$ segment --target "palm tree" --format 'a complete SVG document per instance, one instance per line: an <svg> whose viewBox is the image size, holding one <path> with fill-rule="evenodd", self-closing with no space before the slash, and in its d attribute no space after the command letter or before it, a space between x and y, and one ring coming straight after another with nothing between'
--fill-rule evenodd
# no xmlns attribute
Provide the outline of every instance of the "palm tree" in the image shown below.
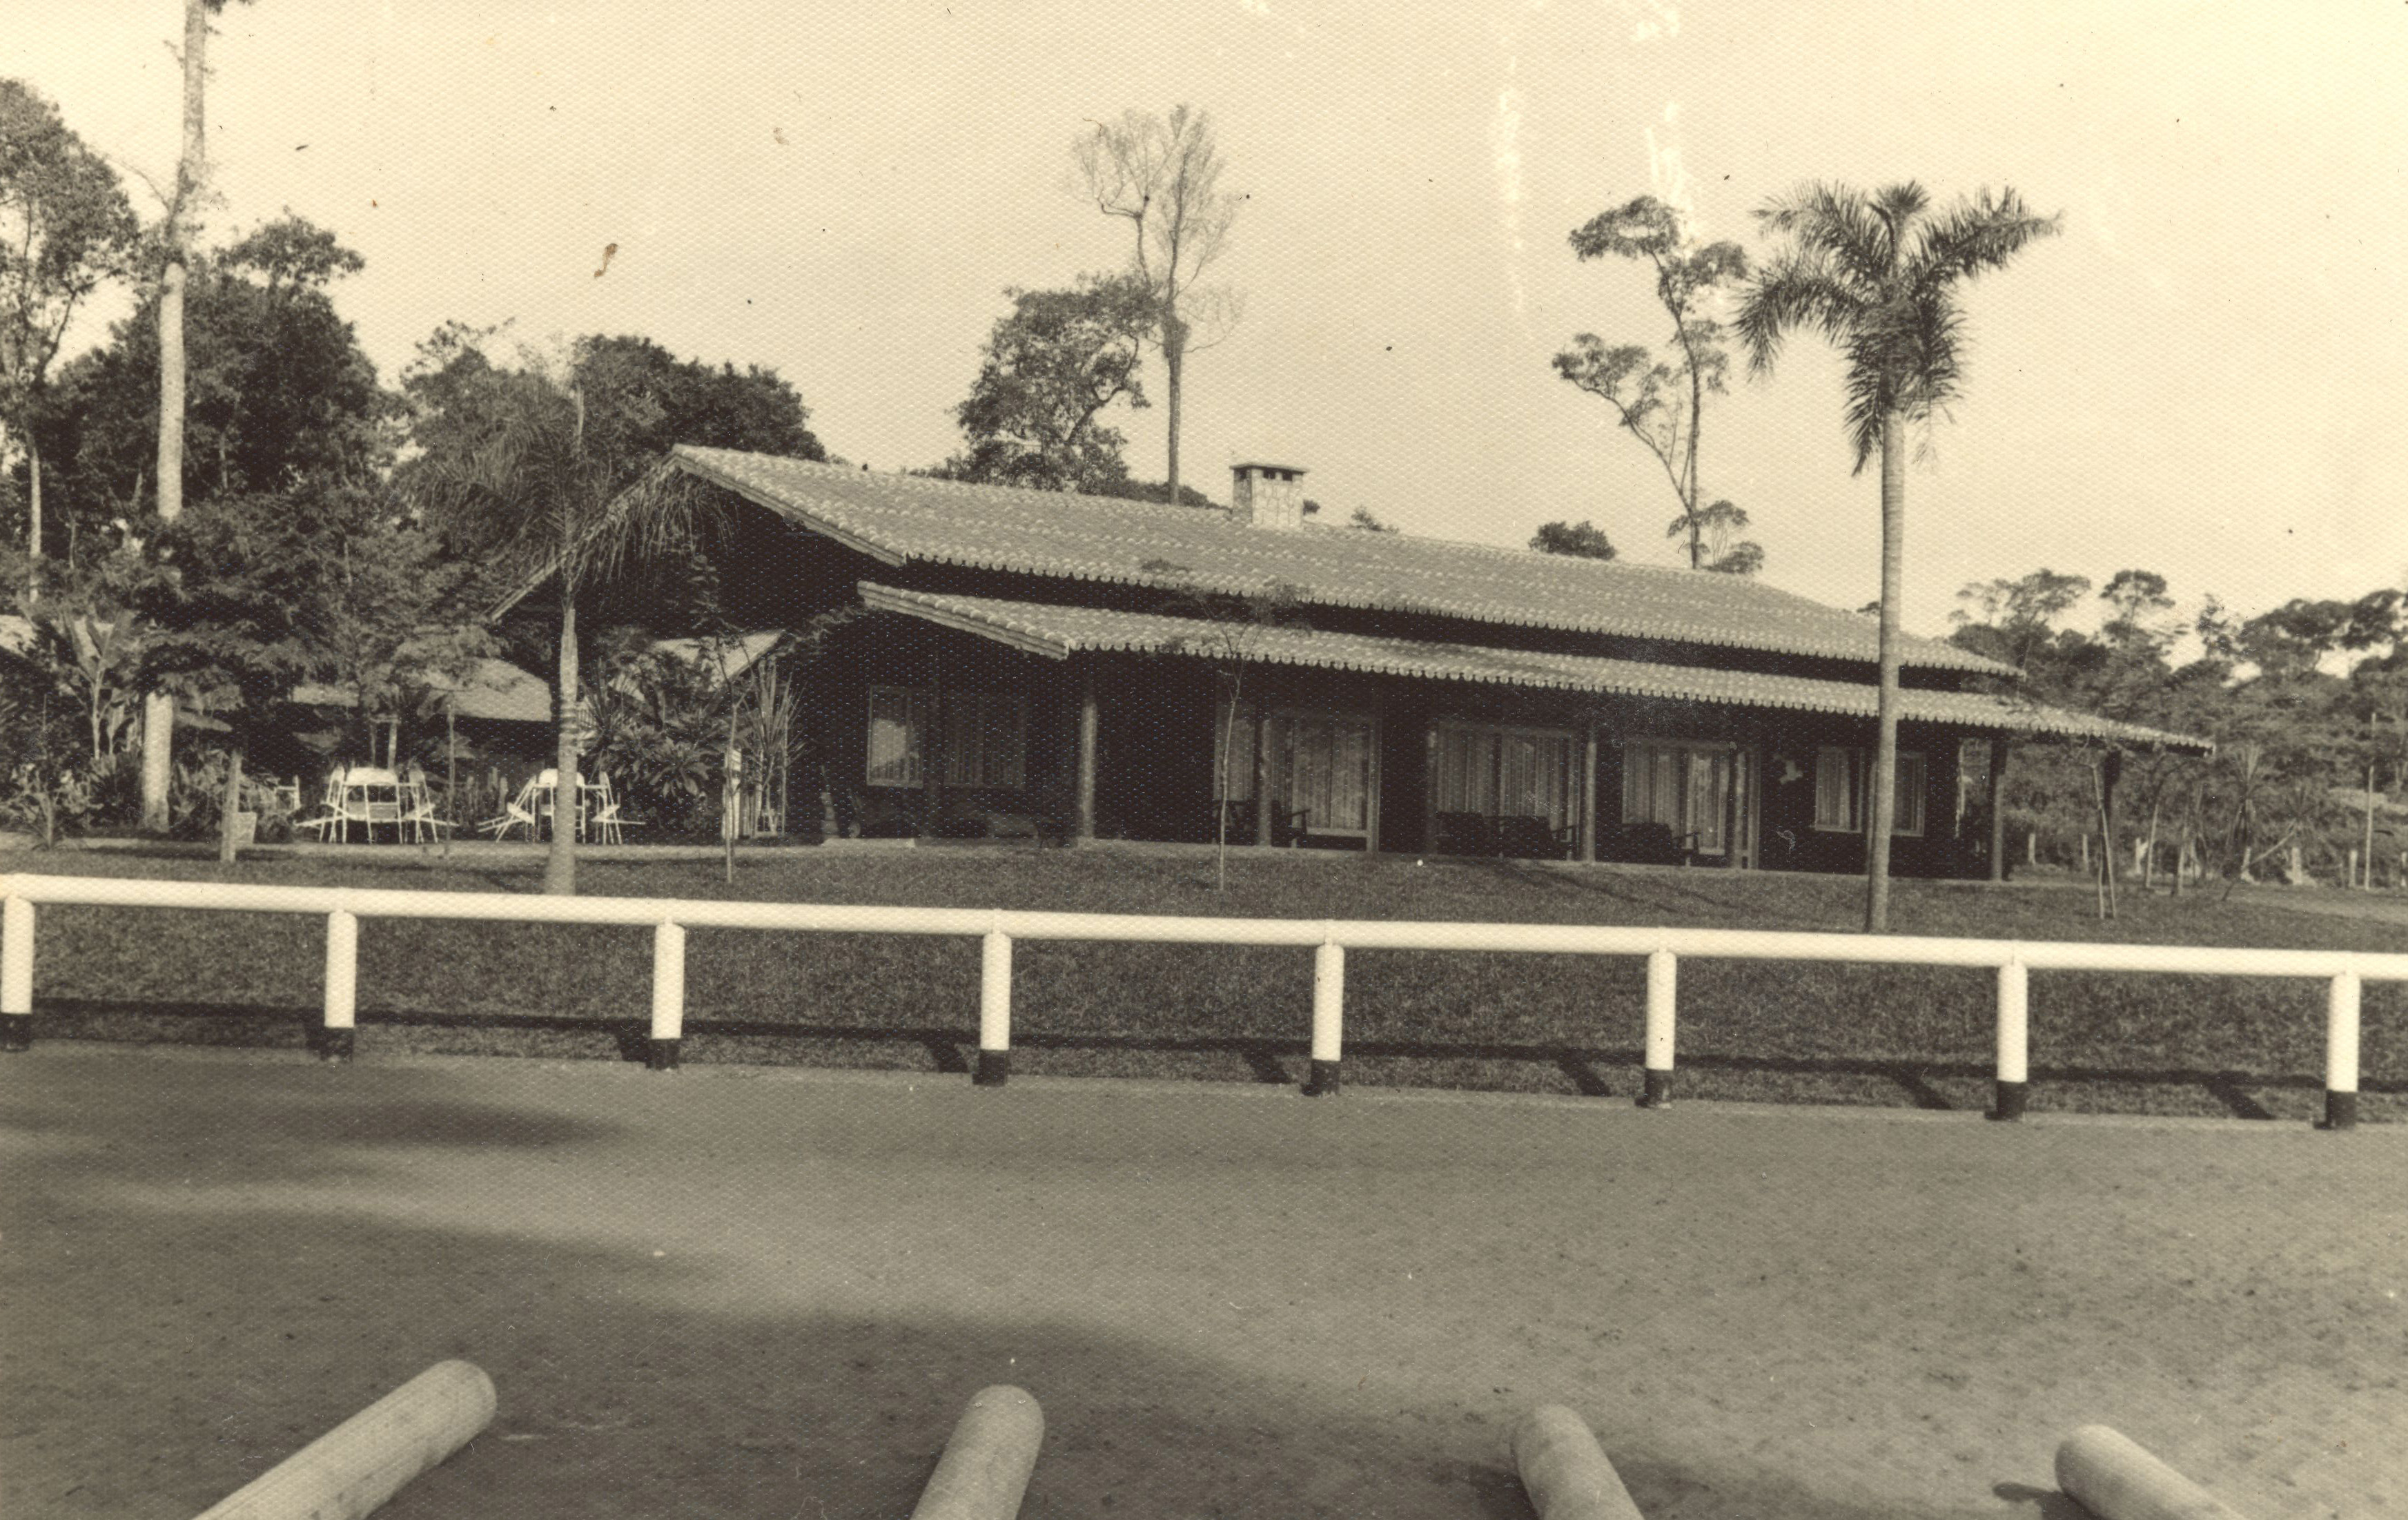
<svg viewBox="0 0 2408 1520"><path fill-rule="evenodd" d="M1959 285L1984 271L2003 267L2026 244L2059 230L2060 218L2032 214L2011 187L1993 198L1987 190L1935 214L1922 186L1909 180L1869 193L1842 185L1813 184L1770 202L1756 214L1765 229L1790 240L1745 290L1736 325L1756 372L1770 372L1785 335L1799 327L1817 331L1846 356L1847 423L1859 474L1877 450L1881 460L1882 562L1879 629L1878 730L1868 847L1867 933L1886 930L1890 835L1894 820L1906 434L1910 427L1925 426L1960 394L1963 326Z"/></svg>
<svg viewBox="0 0 2408 1520"><path fill-rule="evenodd" d="M556 686L557 732L553 827L543 888L550 895L574 895L577 882L574 814L580 777L578 604L581 594L616 578L634 561L658 560L693 548L726 504L658 462L648 435L663 413L639 374L602 346L588 340L554 373L540 366L506 371L456 349L441 404L421 417L419 437L427 450L406 471L408 488L438 523L478 519L499 526L499 551L520 588L504 609L545 581L556 579L560 620Z"/></svg>

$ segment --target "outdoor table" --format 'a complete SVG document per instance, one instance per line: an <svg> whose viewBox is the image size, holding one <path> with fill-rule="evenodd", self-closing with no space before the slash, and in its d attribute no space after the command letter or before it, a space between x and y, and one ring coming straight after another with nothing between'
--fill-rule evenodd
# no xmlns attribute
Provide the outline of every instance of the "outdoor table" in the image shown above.
<svg viewBox="0 0 2408 1520"><path fill-rule="evenodd" d="M392 770L372 767L355 767L344 773L340 794L341 839L347 840L350 822L358 821L366 825L368 842L375 843L375 830L380 825L390 824L394 829L394 842L401 842L405 804L403 782Z"/></svg>

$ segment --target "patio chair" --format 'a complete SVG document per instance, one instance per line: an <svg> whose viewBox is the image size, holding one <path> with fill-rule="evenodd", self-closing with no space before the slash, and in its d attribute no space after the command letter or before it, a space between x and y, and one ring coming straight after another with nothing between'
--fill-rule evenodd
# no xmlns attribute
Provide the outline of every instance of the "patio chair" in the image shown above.
<svg viewBox="0 0 2408 1520"><path fill-rule="evenodd" d="M365 798L354 813L367 825L367 842L375 843L376 830L380 825L389 825L394 830L394 842L400 843L405 824L405 807L396 788L396 795L390 798Z"/></svg>
<svg viewBox="0 0 2408 1520"><path fill-rule="evenodd" d="M1621 863L1676 865L1684 864L1691 837L1677 836L1670 825L1661 823L1626 823L1599 830L1598 855L1603 860Z"/></svg>
<svg viewBox="0 0 2408 1520"><path fill-rule="evenodd" d="M1275 845L1295 848L1301 844L1308 831L1310 809L1284 809L1275 801L1269 805L1270 840ZM1235 845L1252 845L1257 842L1257 825L1254 802L1251 799L1228 799L1220 803L1226 821L1226 841Z"/></svg>
<svg viewBox="0 0 2408 1520"><path fill-rule="evenodd" d="M1506 856L1539 859L1569 859L1573 852L1575 831L1569 827L1558 829L1551 825L1547 818L1532 815L1503 815L1495 820L1498 852Z"/></svg>
<svg viewBox="0 0 2408 1520"><path fill-rule="evenodd" d="M1440 812L1435 815L1435 836L1431 853L1441 855L1492 855L1499 853L1496 822L1482 812Z"/></svg>
<svg viewBox="0 0 2408 1520"><path fill-rule="evenodd" d="M515 798L506 801L504 813L497 817L481 821L477 826L481 831L490 832L496 841L504 839L511 828L523 825L527 829L529 840L533 841L538 837L539 821L534 798L538 784L531 781L523 787Z"/></svg>
<svg viewBox="0 0 2408 1520"><path fill-rule="evenodd" d="M344 801L345 769L338 768L329 774L321 801L322 812L306 818L294 817L291 826L296 834L305 829L313 830L319 835L320 842L325 842L329 833L342 828L349 822Z"/></svg>
<svg viewBox="0 0 2408 1520"><path fill-rule="evenodd" d="M441 830L454 826L451 820L438 816L431 791L422 769L413 761L404 774L401 825L408 829L413 839L423 841L431 836L439 839Z"/></svg>
<svg viewBox="0 0 2408 1520"><path fill-rule="evenodd" d="M581 832L599 843L623 844L624 821L621 815L619 803L612 792L608 775L604 772L588 790L594 795L591 809L580 808L585 811Z"/></svg>

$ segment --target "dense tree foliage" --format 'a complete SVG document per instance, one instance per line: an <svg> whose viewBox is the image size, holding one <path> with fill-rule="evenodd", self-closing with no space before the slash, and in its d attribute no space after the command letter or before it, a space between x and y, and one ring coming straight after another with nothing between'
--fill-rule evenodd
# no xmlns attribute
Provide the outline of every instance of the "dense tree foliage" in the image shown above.
<svg viewBox="0 0 2408 1520"><path fill-rule="evenodd" d="M280 493L316 476L360 484L374 480L394 456L399 409L333 302L335 283L363 268L362 259L323 230L295 217L263 226L221 251L195 257L186 297L185 498L193 502L222 495ZM45 455L58 470L64 532L74 534L116 518L146 515L156 509L158 319L155 291L125 320L113 325L108 343L62 367L44 423Z"/></svg>
<svg viewBox="0 0 2408 1520"><path fill-rule="evenodd" d="M114 170L70 131L49 100L17 79L0 79L0 462L12 466L18 454L25 456L26 542L36 558L44 552L43 466L33 421L45 398L50 366L78 308L102 283L129 274L136 242L137 223Z"/></svg>
<svg viewBox="0 0 2408 1520"><path fill-rule="evenodd" d="M530 535L530 523L555 521L564 505L565 476L504 485L505 466L546 467L529 450L570 448L579 393L588 397L585 468L600 470L581 489L600 503L646 474L681 442L824 461L827 452L809 426L809 410L791 384L770 369L681 360L657 342L638 337L588 337L556 356L509 352L501 331L450 323L419 345L418 358L402 378L406 435L413 452L394 471L395 483L423 511L453 556L537 566L551 558L550 539Z"/></svg>
<svg viewBox="0 0 2408 1520"><path fill-rule="evenodd" d="M2119 570L2095 595L2087 579L2045 570L1963 587L1952 642L2022 667L2022 689L2040 701L2214 740L2215 754L2195 759L2128 746L2121 768L2118 839L2111 850L2102 839L2103 752L2070 746L2024 744L2009 775L2009 819L2020 854L2068 863L2114 856L2122 870L2171 875L2179 860L2225 880L2289 872L2293 847L2310 877L2341 879L2351 849L2365 851L2369 775L2376 792L2374 853L2395 877L2408 834L2379 798L2408 787L2408 672L2401 653L2401 593L2383 589L2351 602L2296 599L2243 621L2210 595L2186 619L2163 576L2144 569ZM2095 631L2071 625L2086 608L2096 612Z"/></svg>
<svg viewBox="0 0 2408 1520"><path fill-rule="evenodd" d="M1117 494L1129 483L1123 434L1098 420L1105 409L1123 399L1133 409L1148 405L1140 379L1142 341L1157 316L1152 292L1130 278L1088 276L1071 290L1009 292L1014 309L994 325L969 395L955 410L969 447L936 472L954 479L1105 495Z"/></svg>
<svg viewBox="0 0 2408 1520"><path fill-rule="evenodd" d="M1617 558L1616 552L1608 536L1586 519L1577 523L1559 521L1541 524L1528 542L1528 548L1541 552L1605 560Z"/></svg>

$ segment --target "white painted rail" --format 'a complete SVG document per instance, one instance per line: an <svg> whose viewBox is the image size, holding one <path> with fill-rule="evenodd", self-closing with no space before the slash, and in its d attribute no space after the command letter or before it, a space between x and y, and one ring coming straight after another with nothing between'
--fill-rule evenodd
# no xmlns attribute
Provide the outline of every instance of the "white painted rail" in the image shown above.
<svg viewBox="0 0 2408 1520"><path fill-rule="evenodd" d="M327 1054L347 1054L355 985L356 923L364 919L423 919L644 926L655 929L652 1066L673 1068L682 1023L684 931L696 928L971 938L982 942L980 1046L982 1082L999 1086L1008 1071L1012 945L1023 939L1289 947L1314 951L1310 1093L1338 1092L1346 951L1388 950L1635 956L1647 961L1644 1055L1647 1106L1669 1102L1674 1054L1677 964L1681 957L1994 968L1998 973L1998 1088L1994 1117L2012 1119L2023 1112L2028 1034L2027 976L2031 969L2312 979L2329 983L2325 1128L2347 1129L2357 1123L2360 985L2365 982L2408 982L2408 954L2105 942L2000 940L1689 927L1199 917L606 896L565 896L10 874L0 881L0 1047L22 1050L30 1039L36 904L324 915L328 922Z"/></svg>

